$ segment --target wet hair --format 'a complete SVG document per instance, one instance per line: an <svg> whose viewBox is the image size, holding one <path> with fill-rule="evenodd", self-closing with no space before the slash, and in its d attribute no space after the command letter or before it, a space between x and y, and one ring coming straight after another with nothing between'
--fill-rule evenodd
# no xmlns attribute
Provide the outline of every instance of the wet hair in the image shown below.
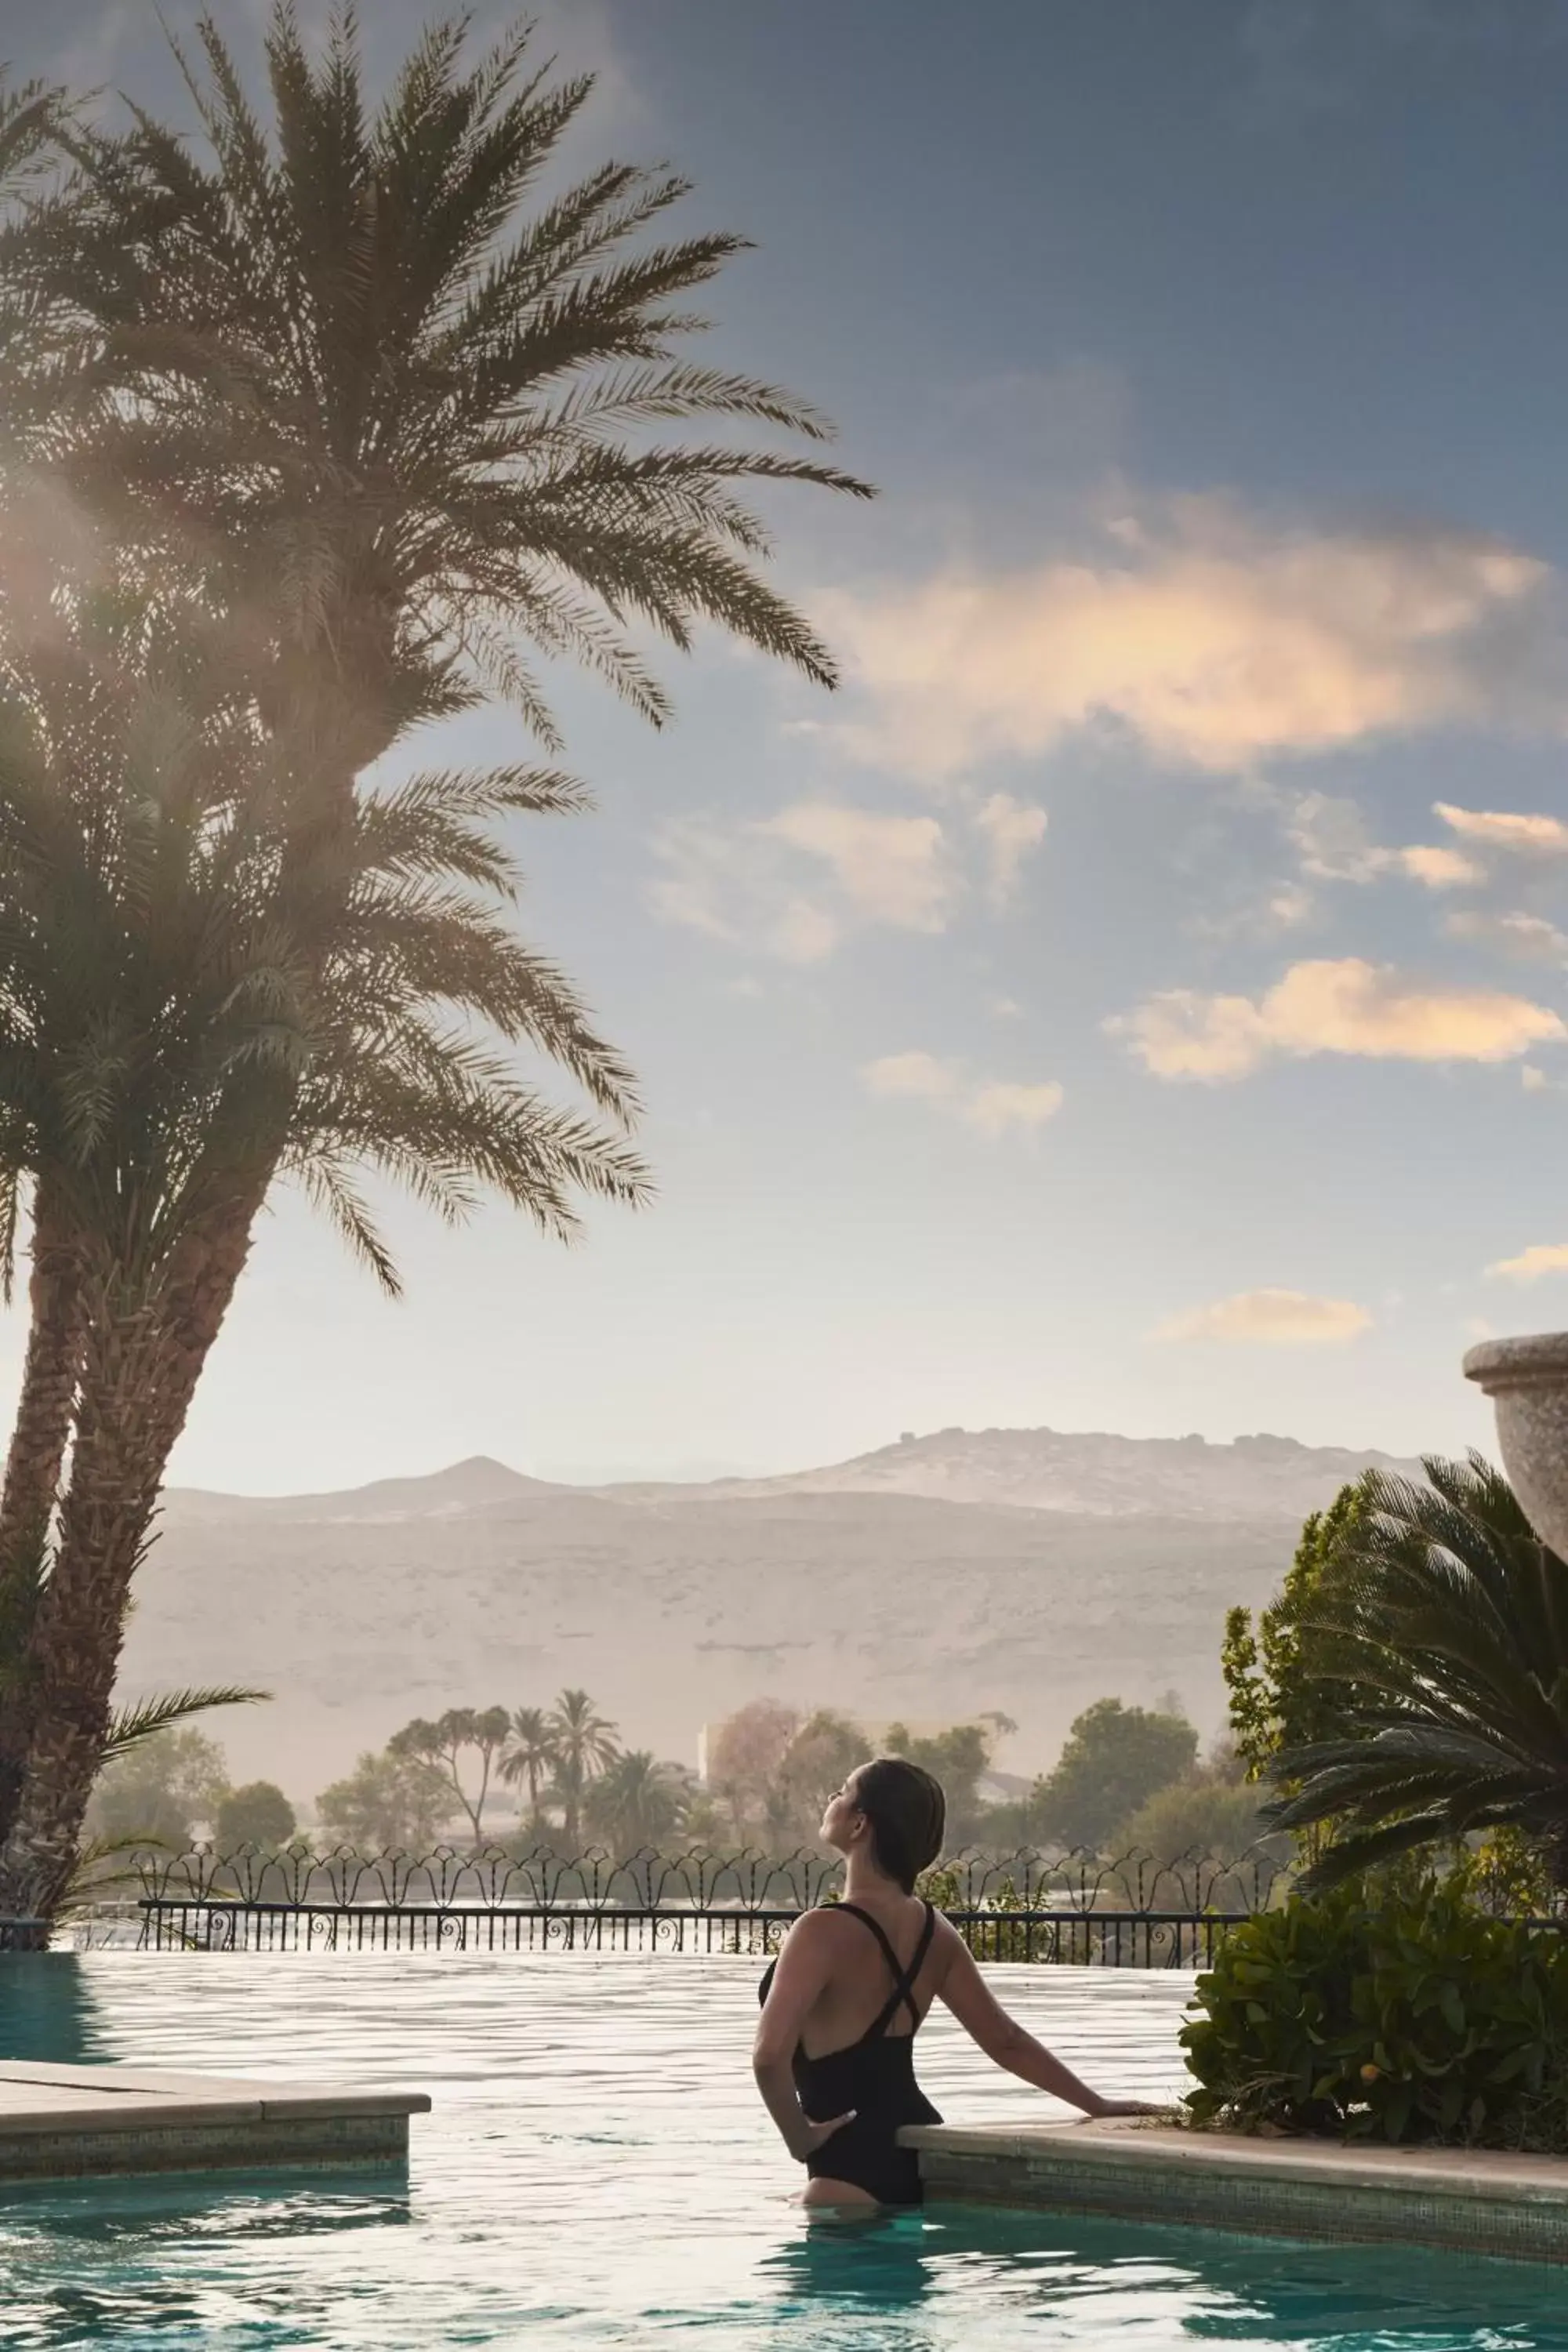
<svg viewBox="0 0 1568 2352"><path fill-rule="evenodd" d="M870 1823L874 1853L879 1865L908 1893L912 1893L916 1877L940 1855L945 1829L945 1798L939 1781L922 1768L899 1757L880 1757L860 1768L854 1777L854 1802Z"/></svg>

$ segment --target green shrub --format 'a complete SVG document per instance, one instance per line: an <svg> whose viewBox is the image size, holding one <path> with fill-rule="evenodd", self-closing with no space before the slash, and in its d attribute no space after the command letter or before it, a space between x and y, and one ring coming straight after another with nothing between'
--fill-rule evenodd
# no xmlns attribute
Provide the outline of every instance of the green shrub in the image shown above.
<svg viewBox="0 0 1568 2352"><path fill-rule="evenodd" d="M1482 1915L1453 1885L1389 1888L1375 1901L1355 1882L1317 1899L1296 1897L1235 1927L1215 1967L1197 1980L1198 2016L1182 2030L1188 2065L1198 2084L1187 2102L1194 2124L1325 2133L1389 2141L1438 2141L1568 2151L1568 1943L1556 1930L1527 1928Z"/></svg>

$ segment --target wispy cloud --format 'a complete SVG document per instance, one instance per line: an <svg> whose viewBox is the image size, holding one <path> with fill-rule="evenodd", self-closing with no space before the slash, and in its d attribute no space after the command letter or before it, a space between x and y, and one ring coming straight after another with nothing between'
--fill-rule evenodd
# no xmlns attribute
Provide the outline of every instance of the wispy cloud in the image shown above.
<svg viewBox="0 0 1568 2352"><path fill-rule="evenodd" d="M1401 530L1300 528L1250 515L1230 500L1191 497L1119 517L1089 551L1006 573L959 569L823 599L823 614L862 698L862 715L838 732L852 751L939 783L995 756L1039 755L1072 731L1110 719L1130 730L1156 758L1219 773L1247 773L1265 759L1331 751L1378 735L1461 721L1568 726L1567 635L1555 573L1528 551L1438 525Z"/></svg>
<svg viewBox="0 0 1568 2352"><path fill-rule="evenodd" d="M1538 1244L1530 1246L1516 1255L1492 1263L1486 1269L1488 1276L1503 1277L1520 1282L1531 1282L1547 1275L1568 1272L1568 1243L1557 1244Z"/></svg>
<svg viewBox="0 0 1568 2352"><path fill-rule="evenodd" d="M668 824L654 843L659 869L648 886L649 902L660 917L724 942L804 965L825 961L850 933L875 926L932 934L944 929L962 881L941 824L929 815L889 814L826 803L803 801L767 819L743 824L689 817Z"/></svg>
<svg viewBox="0 0 1568 2352"><path fill-rule="evenodd" d="M931 816L879 814L824 801L794 804L757 827L759 836L786 845L826 867L843 899L867 922L934 933L945 928L956 882L949 862L942 826Z"/></svg>
<svg viewBox="0 0 1568 2352"><path fill-rule="evenodd" d="M1285 1288L1264 1288L1236 1294L1175 1316L1158 1327L1151 1336L1160 1342L1215 1342L1223 1344L1280 1347L1321 1346L1344 1343L1370 1327L1373 1318L1364 1307L1348 1300L1317 1297Z"/></svg>
<svg viewBox="0 0 1568 2352"><path fill-rule="evenodd" d="M1288 835L1300 857L1303 875L1313 879L1366 885L1391 875L1404 876L1435 890L1478 885L1486 880L1486 867L1449 845L1379 845L1373 840L1359 804L1346 796L1312 793L1300 796L1290 810L1287 824Z"/></svg>
<svg viewBox="0 0 1568 2352"><path fill-rule="evenodd" d="M994 1140L1010 1133L1035 1133L1058 1113L1065 1096L1058 1083L967 1078L963 1061L937 1056L922 1050L912 1050L875 1059L863 1066L861 1076L868 1093L879 1099L916 1100L936 1108Z"/></svg>
<svg viewBox="0 0 1568 2352"><path fill-rule="evenodd" d="M1568 964L1568 935L1547 919L1523 910L1496 911L1484 909L1460 909L1448 915L1445 927L1452 936L1493 950L1516 961L1557 965Z"/></svg>
<svg viewBox="0 0 1568 2352"><path fill-rule="evenodd" d="M1568 856L1568 823L1545 814L1472 810L1444 803L1435 803L1435 814L1462 837L1485 847L1526 856Z"/></svg>
<svg viewBox="0 0 1568 2352"><path fill-rule="evenodd" d="M1461 1061L1495 1062L1517 1057L1533 1045L1568 1036L1563 1019L1552 1008L1497 992L1417 985L1390 968L1352 958L1298 962L1259 998L1176 990L1164 992L1107 1024L1152 1074L1163 1078L1221 1082L1243 1078L1269 1060L1327 1054L1430 1062Z"/></svg>
<svg viewBox="0 0 1568 2352"><path fill-rule="evenodd" d="M1057 1082L1026 1083L1012 1081L990 1081L980 1084L964 1100L961 1114L965 1122L988 1137L998 1137L1012 1131L1033 1132L1057 1115L1064 1099L1064 1088Z"/></svg>
<svg viewBox="0 0 1568 2352"><path fill-rule="evenodd" d="M1012 898L1024 861L1044 843L1047 828L1047 811L1037 805L1020 802L1002 792L990 794L976 810L974 821L989 853L989 891L994 904L1005 905Z"/></svg>
<svg viewBox="0 0 1568 2352"><path fill-rule="evenodd" d="M862 1066L862 1077L868 1092L877 1098L909 1098L938 1102L951 1100L958 1088L960 1066L953 1061L942 1059L924 1050L912 1050L877 1058Z"/></svg>

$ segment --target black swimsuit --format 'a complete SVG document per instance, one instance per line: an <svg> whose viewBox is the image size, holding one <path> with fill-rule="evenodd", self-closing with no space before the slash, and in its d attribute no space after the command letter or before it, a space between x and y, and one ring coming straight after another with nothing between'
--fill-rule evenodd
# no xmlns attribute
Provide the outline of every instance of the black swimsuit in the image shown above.
<svg viewBox="0 0 1568 2352"><path fill-rule="evenodd" d="M936 1913L928 1902L923 1930L909 1967L904 1969L879 1923L858 1905L841 1902L836 1909L862 1922L879 1942L896 1982L891 1996L863 2035L852 2044L812 2059L798 2046L792 2060L795 2084L804 2113L818 2122L853 2110L856 2121L841 2128L806 2159L807 2175L846 2181L888 2205L918 2205L923 2199L917 2154L896 2145L896 2131L905 2125L941 2123L942 2116L915 2084L911 2045L921 2021L912 1990L933 1938ZM893 2036L887 2030L901 2006L909 2009L912 2032ZM760 2000L766 2001L776 1963L769 1966L760 1990Z"/></svg>

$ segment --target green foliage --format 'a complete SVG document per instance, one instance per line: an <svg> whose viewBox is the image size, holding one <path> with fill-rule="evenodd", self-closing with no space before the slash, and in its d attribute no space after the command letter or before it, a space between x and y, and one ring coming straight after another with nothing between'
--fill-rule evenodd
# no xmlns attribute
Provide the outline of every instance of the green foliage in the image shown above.
<svg viewBox="0 0 1568 2352"><path fill-rule="evenodd" d="M952 1726L934 1735L916 1738L900 1722L889 1725L886 1735L888 1752L900 1755L931 1773L942 1784L947 1806L946 1846L951 1852L974 1843L985 1820L977 1788L989 1765L996 1736L1017 1728L1007 1717L992 1715L975 1721Z"/></svg>
<svg viewBox="0 0 1568 2352"><path fill-rule="evenodd" d="M1157 1790L1115 1828L1108 1843L1108 1851L1117 1854L1144 1853L1167 1863L1190 1854L1231 1861L1257 1845L1266 1834L1257 1790L1249 1785L1237 1785L1208 1777L1193 1776Z"/></svg>
<svg viewBox="0 0 1568 2352"><path fill-rule="evenodd" d="M1338 1725L1343 1688L1337 1675L1337 1636L1317 1622L1350 1542L1365 1523L1372 1507L1365 1479L1344 1486L1325 1511L1309 1516L1279 1595L1261 1613L1255 1632L1249 1611L1235 1607L1226 1615L1221 1662L1227 1692L1231 1738L1253 1780L1268 1780L1280 1749L1302 1747Z"/></svg>
<svg viewBox="0 0 1568 2352"><path fill-rule="evenodd" d="M452 1806L452 1783L445 1771L423 1758L384 1751L361 1753L353 1773L328 1787L317 1800L322 1825L332 1837L364 1853L424 1853L433 1846Z"/></svg>
<svg viewBox="0 0 1568 2352"><path fill-rule="evenodd" d="M259 1780L227 1790L219 1802L214 1825L214 1843L220 1853L231 1853L247 1845L264 1851L282 1847L293 1837L298 1824L295 1811L281 1790L273 1782Z"/></svg>
<svg viewBox="0 0 1568 2352"><path fill-rule="evenodd" d="M1182 2030L1189 2067L1199 2085L1187 2101L1194 2122L1248 2130L1273 2127L1388 2141L1436 2141L1568 2151L1568 1944L1553 1931L1533 1930L1481 1915L1455 1886L1426 1884L1373 1895L1359 1883L1255 1916L1228 1933L1215 1968L1197 1980L1199 2016Z"/></svg>
<svg viewBox="0 0 1568 2352"><path fill-rule="evenodd" d="M600 1715L591 1696L582 1688L566 1688L560 1695L548 1724L554 1749L554 1774L550 1794L563 1808L563 1837L574 1850L581 1834L581 1810L591 1783L621 1755L616 1726Z"/></svg>
<svg viewBox="0 0 1568 2352"><path fill-rule="evenodd" d="M1462 1852L1452 1874L1453 1881L1469 1893L1481 1907L1496 1916L1515 1917L1547 1916L1557 1906L1548 1859L1539 1843L1515 1825L1505 1825L1488 1832Z"/></svg>
<svg viewBox="0 0 1568 2352"><path fill-rule="evenodd" d="M833 1709L818 1709L806 1718L791 1738L778 1771L795 1830L806 1841L815 1839L825 1807L856 1769L871 1759L874 1748L863 1728L853 1719Z"/></svg>
<svg viewBox="0 0 1568 2352"><path fill-rule="evenodd" d="M228 1783L223 1750L198 1730L166 1727L144 1733L106 1766L94 1788L86 1822L89 1837L100 1843L140 1842L184 1852L195 1842L198 1825L211 1825Z"/></svg>
<svg viewBox="0 0 1568 2352"><path fill-rule="evenodd" d="M1029 1806L1038 1837L1067 1845L1104 1849L1119 1826L1158 1791L1190 1775L1197 1757L1198 1735L1185 1718L1124 1705L1119 1698L1106 1697L1096 1702L1075 1719L1055 1769L1037 1784Z"/></svg>
<svg viewBox="0 0 1568 2352"><path fill-rule="evenodd" d="M476 1845L482 1840L482 1814L491 1776L511 1735L512 1720L506 1707L498 1706L484 1709L463 1707L449 1709L435 1721L416 1717L388 1741L387 1755L397 1761L421 1763L444 1774L453 1795L468 1818Z"/></svg>
<svg viewBox="0 0 1568 2352"><path fill-rule="evenodd" d="M556 1738L546 1711L538 1707L521 1707L513 1711L504 1749L498 1767L498 1776L507 1786L526 1788L527 1809L523 1827L537 1833L542 1822L541 1796L556 1763Z"/></svg>
<svg viewBox="0 0 1568 2352"><path fill-rule="evenodd" d="M1012 1879L1005 1878L987 1890L979 1906L986 1919L959 1919L952 1922L976 1958L998 1961L1026 1961L1037 1957L1037 1948L1032 1952L1026 1927L1008 1923L1017 1915L1041 1906L1044 1898L1037 1888L1033 1895L1021 1892ZM915 1892L949 1915L966 1902L967 1892L955 1867L939 1864L918 1879Z"/></svg>
<svg viewBox="0 0 1568 2352"><path fill-rule="evenodd" d="M615 1854L623 1857L647 1848L655 1848L679 1832L683 1822L690 1781L680 1767L658 1760L649 1750L620 1752L589 1782L584 1801L584 1823L591 1833L606 1841Z"/></svg>
<svg viewBox="0 0 1568 2352"><path fill-rule="evenodd" d="M1307 1736L1304 1745L1281 1747L1273 1769L1283 1795L1268 1811L1272 1822L1293 1831L1334 1825L1333 1843L1317 1859L1304 1885L1322 1886L1395 1855L1459 1843L1473 1832L1517 1827L1539 1848L1555 1886L1568 1886L1568 1566L1538 1540L1506 1478L1475 1454L1464 1464L1426 1457L1425 1486L1373 1472L1361 1483L1362 1514L1339 1540L1301 1631L1323 1675L1312 1708L1291 1718Z"/></svg>

